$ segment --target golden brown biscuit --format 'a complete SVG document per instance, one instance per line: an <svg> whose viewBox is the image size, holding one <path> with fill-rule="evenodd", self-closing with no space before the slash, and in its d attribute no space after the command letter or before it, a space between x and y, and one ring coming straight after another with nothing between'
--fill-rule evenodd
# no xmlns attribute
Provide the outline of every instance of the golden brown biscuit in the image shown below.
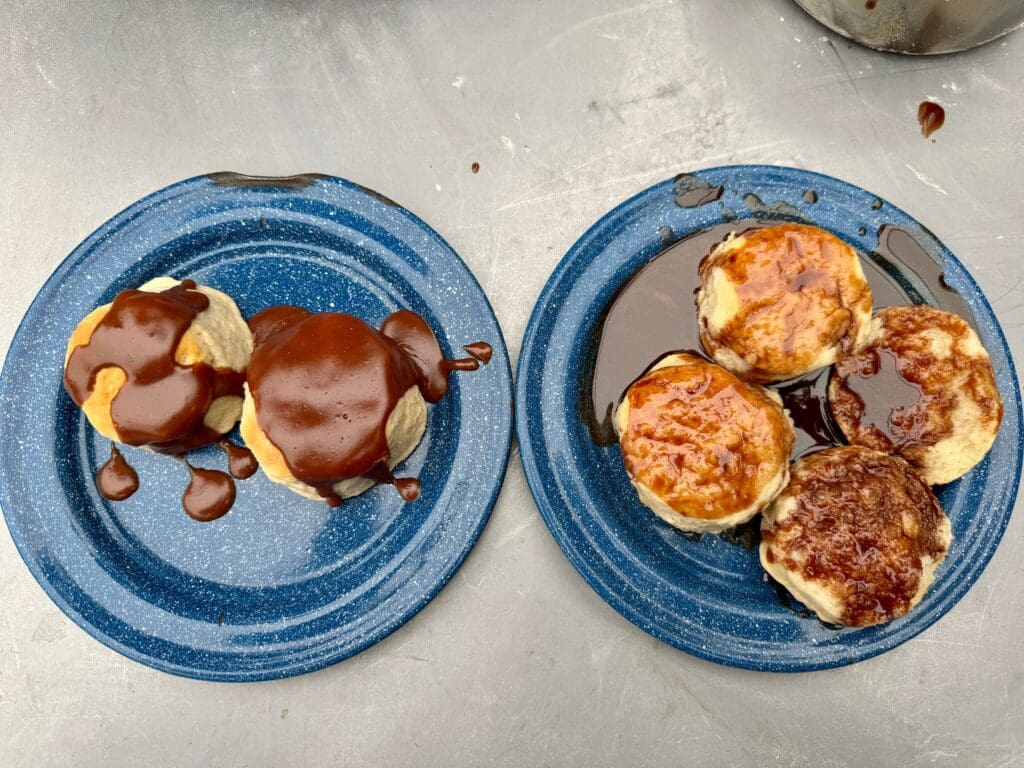
<svg viewBox="0 0 1024 768"><path fill-rule="evenodd" d="M828 389L832 414L849 442L900 454L931 484L947 483L963 475L982 459L993 444L1004 412L988 356L974 330L958 315L926 306L885 307L875 315L867 343L857 350L848 350L840 355Z"/></svg>
<svg viewBox="0 0 1024 768"><path fill-rule="evenodd" d="M798 224L786 224L747 231L718 245L700 265L701 286L697 296L701 343L715 361L747 380L766 382L785 380L833 363L839 346L848 342L858 343L867 335L873 298L855 251L843 241L820 228Z"/></svg>
<svg viewBox="0 0 1024 768"><path fill-rule="evenodd" d="M903 459L858 446L842 446L821 451L794 462L790 483L763 514L760 558L764 569L825 622L855 627L882 623L904 615L923 598L951 541L951 525L928 485Z"/></svg>
<svg viewBox="0 0 1024 768"><path fill-rule="evenodd" d="M789 457L794 439L793 428L777 396L759 385L745 383L724 369L695 355L681 354L666 357L629 387L616 414L621 449L627 472L643 503L668 523L684 531L717 532L747 521L760 511L787 482Z"/></svg>

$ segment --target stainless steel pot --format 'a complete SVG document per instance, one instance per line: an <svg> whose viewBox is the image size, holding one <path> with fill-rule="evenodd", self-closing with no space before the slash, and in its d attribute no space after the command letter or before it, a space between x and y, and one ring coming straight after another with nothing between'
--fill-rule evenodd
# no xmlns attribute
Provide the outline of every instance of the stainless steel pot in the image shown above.
<svg viewBox="0 0 1024 768"><path fill-rule="evenodd" d="M817 20L837 33L864 45L881 50L912 54L938 54L965 50L993 40L1024 24L1024 0L795 0L801 7Z"/></svg>

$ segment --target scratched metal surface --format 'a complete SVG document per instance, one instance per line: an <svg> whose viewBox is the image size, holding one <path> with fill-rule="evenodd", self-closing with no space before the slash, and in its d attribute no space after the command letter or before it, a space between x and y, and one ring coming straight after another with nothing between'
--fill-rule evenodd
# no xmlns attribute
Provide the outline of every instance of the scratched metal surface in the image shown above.
<svg viewBox="0 0 1024 768"><path fill-rule="evenodd" d="M1024 34L965 55L934 60L883 56L835 39L786 0L654 0L638 4L601 0L252 3L222 2L35 4L3 0L0 4L0 353L46 274L92 229L126 204L170 182L212 169L271 174L317 171L342 175L390 195L416 211L450 240L489 291L515 357L531 306L557 260L589 224L623 198L678 171L735 162L782 163L829 173L876 191L930 225L971 270L992 300L1019 362L1024 346L1021 181L1024 170ZM258 685L205 684L171 677L127 661L99 645L62 616L27 573L5 531L0 536L0 764L6 766L551 765L1024 766L1024 516L1018 511L990 567L969 595L937 625L896 651L849 668L789 677L730 670L688 657L635 630L591 591L563 557L539 519L514 455L505 489L481 541L450 585L421 614L378 646L338 666L305 677ZM946 104L947 124L930 144L917 133L916 107L927 96Z"/></svg>

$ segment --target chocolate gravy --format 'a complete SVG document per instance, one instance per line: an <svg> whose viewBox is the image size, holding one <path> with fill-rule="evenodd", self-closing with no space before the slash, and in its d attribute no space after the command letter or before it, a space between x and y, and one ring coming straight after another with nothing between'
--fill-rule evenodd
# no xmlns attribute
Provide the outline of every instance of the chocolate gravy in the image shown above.
<svg viewBox="0 0 1024 768"><path fill-rule="evenodd" d="M139 484L137 473L125 460L116 445L112 441L110 457L99 470L96 477L96 484L102 496L113 501L120 501L128 498L138 490Z"/></svg>
<svg viewBox="0 0 1024 768"><path fill-rule="evenodd" d="M196 290L195 281L187 280L160 293L131 290L123 291L116 296L109 310L93 331L88 343L76 348L69 357L64 374L65 388L79 407L91 396L99 370L108 367L120 368L127 378L111 402L111 417L121 442L131 445L146 445L158 452L177 455L217 440L219 435L203 425L203 418L211 402L222 395L242 395L244 375L227 369L215 369L204 363L181 365L175 361L175 353L182 338L196 316L209 305L208 297Z"/></svg>
<svg viewBox="0 0 1024 768"><path fill-rule="evenodd" d="M421 317L405 309L388 316L378 332L357 317L342 313L313 313L294 307L270 307L249 320L256 346L248 370L250 392L254 399L259 425L282 455L293 476L313 488L333 507L342 502L332 487L341 480L363 476L394 484L404 499L413 500L420 494L418 480L393 478L387 464L390 455L386 435L386 422L399 400L410 387L416 386L426 401L437 402L448 392L448 375L455 370L474 370L481 364L476 357L446 360L432 331ZM490 346L479 342L468 346L470 353L488 358Z"/></svg>
<svg viewBox="0 0 1024 768"><path fill-rule="evenodd" d="M659 359L672 352L691 352L705 357L701 347L695 299L699 285L698 266L704 257L730 234L778 224L769 219L750 219L723 224L692 234L667 248L638 270L610 300L586 353L585 383L581 390L580 412L595 444L608 446L617 443L612 416L627 387ZM874 307L930 302L971 319L964 300L941 281L941 269L922 246L906 231L887 225L879 229L879 248L868 257L861 255L861 263L873 293ZM840 429L832 419L827 400L829 369L820 369L791 380L768 386L780 395L797 428L793 459L828 446L844 444Z"/></svg>

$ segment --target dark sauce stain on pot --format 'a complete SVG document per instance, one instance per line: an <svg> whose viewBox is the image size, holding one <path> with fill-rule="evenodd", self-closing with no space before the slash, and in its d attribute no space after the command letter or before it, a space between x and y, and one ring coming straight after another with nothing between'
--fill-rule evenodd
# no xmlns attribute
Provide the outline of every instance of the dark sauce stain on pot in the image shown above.
<svg viewBox="0 0 1024 768"><path fill-rule="evenodd" d="M182 505L186 513L192 518L201 522L212 521L226 514L234 502L236 494L235 484L229 475L218 470L199 468L185 462L190 474L190 480L182 497Z"/></svg>
<svg viewBox="0 0 1024 768"><path fill-rule="evenodd" d="M945 109L940 105L931 101L923 101L919 106L917 116L921 131L923 137L928 138L934 133L943 127L945 119Z"/></svg>
<svg viewBox="0 0 1024 768"><path fill-rule="evenodd" d="M715 201L719 200L724 192L724 187L712 185L708 182L692 174L683 173L678 175L674 179L674 192L676 204L684 208L697 208Z"/></svg>
<svg viewBox="0 0 1024 768"><path fill-rule="evenodd" d="M245 479L252 476L260 466L252 452L246 447L237 445L226 439L218 442L218 446L225 452L228 462L228 469L231 476L237 479Z"/></svg>
<svg viewBox="0 0 1024 768"><path fill-rule="evenodd" d="M121 501L128 498L138 490L139 484L137 473L127 462L117 448L116 444L111 442L111 456L99 470L96 477L96 484L102 496L113 501Z"/></svg>
<svg viewBox="0 0 1024 768"><path fill-rule="evenodd" d="M866 0L865 4L864 6L866 10L874 10L877 6L877 0Z"/></svg>
<svg viewBox="0 0 1024 768"><path fill-rule="evenodd" d="M666 247L675 242L675 237L674 232L671 227L665 225L660 227L659 227L657 231L663 247Z"/></svg>
<svg viewBox="0 0 1024 768"><path fill-rule="evenodd" d="M609 301L586 352L579 411L594 443L607 447L618 443L612 417L627 387L657 361L672 352L692 352L706 358L701 347L695 299L699 286L698 265L711 249L730 235L777 224L772 220L755 218L715 226L681 239L640 268ZM964 300L941 281L941 269L927 251L909 232L887 225L879 230L879 246L873 253L861 256L861 263L873 293L874 308L926 302L957 313L971 321L972 316ZM832 418L827 399L830 367L770 386L780 395L794 422L796 436L792 454L793 459L827 447L846 443Z"/></svg>

